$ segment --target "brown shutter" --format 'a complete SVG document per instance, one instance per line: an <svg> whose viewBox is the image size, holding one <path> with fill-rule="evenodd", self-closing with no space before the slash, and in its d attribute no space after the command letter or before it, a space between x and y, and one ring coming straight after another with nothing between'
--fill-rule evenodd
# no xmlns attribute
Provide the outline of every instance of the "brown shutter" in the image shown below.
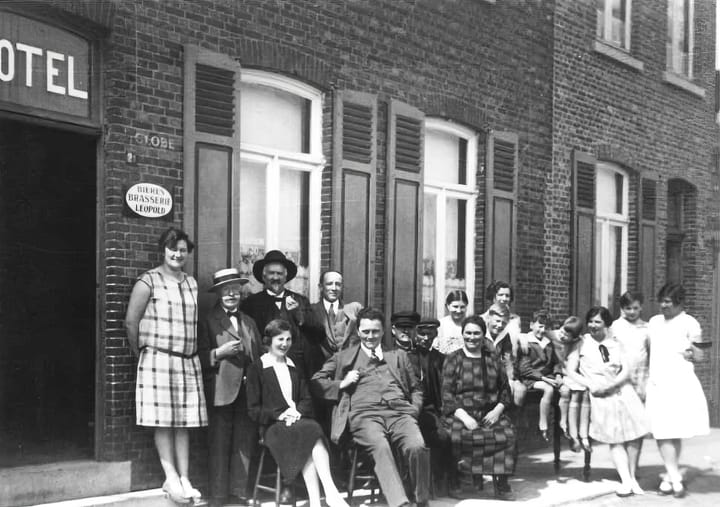
<svg viewBox="0 0 720 507"><path fill-rule="evenodd" d="M375 96L358 92L339 91L335 93L334 114L333 149L332 244L332 263L330 268L340 270L344 279L344 301L358 301L364 304L373 304L375 250L376 155L377 151L377 101Z"/></svg>
<svg viewBox="0 0 720 507"><path fill-rule="evenodd" d="M639 199L639 215L638 226L639 230L638 249L638 288L645 295L644 316L648 318L656 313L658 309L654 297L656 289L655 285L656 253L657 205L657 180L650 177L641 177L638 195Z"/></svg>
<svg viewBox="0 0 720 507"><path fill-rule="evenodd" d="M386 193L386 274L385 293L386 313L404 310L421 310L422 271L423 167L424 133L424 116L422 112L408 105L392 100L389 105L388 120L387 176Z"/></svg>
<svg viewBox="0 0 720 507"><path fill-rule="evenodd" d="M573 209L571 236L573 248L572 253L571 310L576 315L582 315L593 305L594 295L595 264L596 194L596 159L588 154L580 152L575 152L573 157L572 204Z"/></svg>
<svg viewBox="0 0 720 507"><path fill-rule="evenodd" d="M486 164L487 169L486 178L486 266L485 275L487 284L495 280L502 280L514 285L516 272L517 212L518 178L518 138L516 134L504 132L491 132L487 137Z"/></svg>
<svg viewBox="0 0 720 507"><path fill-rule="evenodd" d="M211 283L212 274L217 270L231 266L237 261L237 227L232 227L232 209L239 209L239 197L233 172L239 169L240 120L240 65L230 57L206 51L194 46L185 46L184 105L184 227L197 246L190 269L198 281L200 296L200 305L203 309L211 303L212 299L207 291Z"/></svg>

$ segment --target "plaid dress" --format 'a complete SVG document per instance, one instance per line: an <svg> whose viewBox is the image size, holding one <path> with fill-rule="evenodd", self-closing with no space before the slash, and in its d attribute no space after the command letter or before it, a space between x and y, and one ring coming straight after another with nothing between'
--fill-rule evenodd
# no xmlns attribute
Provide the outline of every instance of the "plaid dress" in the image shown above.
<svg viewBox="0 0 720 507"><path fill-rule="evenodd" d="M136 388L136 423L141 426L162 427L194 427L207 426L208 421L203 387L201 366L197 351L197 283L193 277L186 275L181 282L166 278L158 270L150 270L137 279L148 285L152 292L139 327L139 339L140 353L138 361Z"/></svg>
<svg viewBox="0 0 720 507"><path fill-rule="evenodd" d="M510 388L506 376L496 352L483 344L482 357L478 358L468 357L463 348L452 353L446 357L443 368L442 397L443 426L450 432L454 459L458 461L460 470L472 473L473 475L484 474L502 475L514 473L517 441L516 431L509 418L503 414L495 425L489 428L481 426L472 431L467 429L461 421L453 415L456 409L462 408L480 423L481 419L501 401L508 408L511 404Z"/></svg>

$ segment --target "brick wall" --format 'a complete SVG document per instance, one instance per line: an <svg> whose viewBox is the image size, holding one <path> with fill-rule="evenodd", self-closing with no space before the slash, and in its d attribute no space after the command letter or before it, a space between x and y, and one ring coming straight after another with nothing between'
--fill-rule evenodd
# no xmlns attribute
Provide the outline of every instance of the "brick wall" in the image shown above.
<svg viewBox="0 0 720 507"><path fill-rule="evenodd" d="M620 165L633 176L655 173L659 175L658 196L658 229L656 249L656 292L665 282L665 242L667 183L671 178L681 178L695 189L686 216L687 231L683 246L683 279L689 293L688 312L698 318L706 334L710 333L712 266L711 249L707 248L702 234L707 216L717 211L717 202L712 199L710 184L712 157L717 133L714 116L715 1L695 0L694 83L707 91L703 98L666 82L662 77L666 68L667 4L646 0L633 1L631 46L630 54L645 66L639 71L594 50L596 14L595 2L560 0L556 2L554 28L553 171L547 175L547 195L545 211L545 300L556 315L570 311L568 269L571 263L570 234L571 163L573 150L580 150ZM633 288L637 283L637 227L631 218L629 246L628 287ZM696 367L704 387L709 388L711 366L708 360ZM634 216L637 186L630 186L630 217ZM646 300L655 296L646 293Z"/></svg>

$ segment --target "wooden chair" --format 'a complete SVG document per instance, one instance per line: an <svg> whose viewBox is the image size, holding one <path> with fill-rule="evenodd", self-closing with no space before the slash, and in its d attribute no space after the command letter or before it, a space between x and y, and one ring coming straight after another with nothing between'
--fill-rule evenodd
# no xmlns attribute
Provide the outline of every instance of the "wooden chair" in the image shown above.
<svg viewBox="0 0 720 507"><path fill-rule="evenodd" d="M364 484L369 482L371 494L370 499L372 503L378 500L379 495L376 496L376 488L379 494L379 484L372 468L367 469L372 463L372 459L367 452L360 449L358 445L351 443L349 447L350 459L350 464L349 477L347 483L347 503L351 505L356 481L363 481ZM360 467L360 457L362 457L364 466Z"/></svg>
<svg viewBox="0 0 720 507"><path fill-rule="evenodd" d="M261 437L259 444L261 451L254 485L252 502L254 506L259 506L258 497L258 492L261 491L270 492L274 493L275 503L276 507L279 507L280 503L280 498L282 487L282 479L280 467L276 462L275 472L264 473L263 468L266 455L270 453L269 449L264 444L264 442ZM262 481L273 477L274 474L274 484L273 486L262 484ZM293 501L293 506L295 506L295 501Z"/></svg>

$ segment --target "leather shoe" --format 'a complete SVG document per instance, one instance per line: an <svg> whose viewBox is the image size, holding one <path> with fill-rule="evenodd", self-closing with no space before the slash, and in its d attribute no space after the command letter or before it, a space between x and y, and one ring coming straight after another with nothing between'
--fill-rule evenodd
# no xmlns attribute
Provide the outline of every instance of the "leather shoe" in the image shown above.
<svg viewBox="0 0 720 507"><path fill-rule="evenodd" d="M283 486L281 490L279 504L295 504L295 496L293 488L290 486Z"/></svg>
<svg viewBox="0 0 720 507"><path fill-rule="evenodd" d="M493 478L494 494L495 498L499 500L510 501L514 501L516 498L510 487L507 475L494 475Z"/></svg>

